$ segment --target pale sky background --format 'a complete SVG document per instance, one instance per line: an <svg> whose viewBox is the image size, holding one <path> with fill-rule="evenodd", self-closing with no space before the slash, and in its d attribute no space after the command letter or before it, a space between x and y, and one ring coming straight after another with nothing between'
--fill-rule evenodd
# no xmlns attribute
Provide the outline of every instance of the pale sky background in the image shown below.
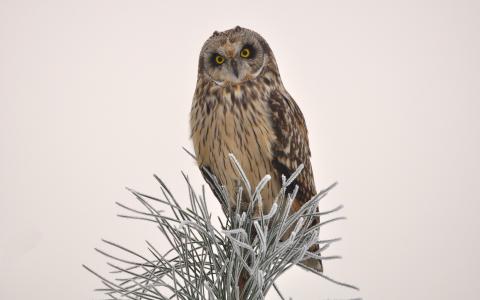
<svg viewBox="0 0 480 300"><path fill-rule="evenodd" d="M78 300L103 298L92 290L101 286L99 280L81 268L82 262L105 274L105 258L94 252L93 247L104 247L99 239L108 238L146 254L145 238L162 248L167 244L152 225L118 218L116 214L123 212L114 202L136 203L123 187L128 186L153 195L161 193L151 174L159 174L186 206L187 190L179 171L188 173L199 190L203 180L193 161L180 148L190 148L188 117L196 79L197 59L202 43L215 31L242 25L263 34L275 53L285 85L304 112L309 131L315 177L319 190L337 180L340 184L320 204L325 210L344 203L347 220L324 228L323 238L344 237L327 252L344 256L342 260L325 262L326 275L360 286L359 293L325 281L296 267L278 280L283 292L295 300L358 297L366 299L478 299L480 292L480 107L480 1L295 1L281 4L277 1L175 1L10 1L0 0L0 299L63 299ZM217 201L210 196L210 209L219 212ZM266 299L280 299L273 292Z"/></svg>

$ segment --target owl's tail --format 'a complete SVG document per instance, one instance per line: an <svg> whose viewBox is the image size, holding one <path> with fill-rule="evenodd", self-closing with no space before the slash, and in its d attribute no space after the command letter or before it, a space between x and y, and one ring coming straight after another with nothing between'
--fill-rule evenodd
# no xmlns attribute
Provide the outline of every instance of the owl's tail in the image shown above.
<svg viewBox="0 0 480 300"><path fill-rule="evenodd" d="M299 263L299 265L312 269L318 272L323 273L323 264L321 259L313 258L309 258ZM309 252L315 253L318 252L319 248L319 246L318 244L314 244L316 245L312 245L309 249Z"/></svg>

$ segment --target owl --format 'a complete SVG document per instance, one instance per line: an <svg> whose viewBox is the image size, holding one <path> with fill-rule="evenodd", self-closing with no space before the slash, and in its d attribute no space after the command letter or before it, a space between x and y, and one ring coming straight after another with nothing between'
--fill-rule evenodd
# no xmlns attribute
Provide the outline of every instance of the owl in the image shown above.
<svg viewBox="0 0 480 300"><path fill-rule="evenodd" d="M290 176L301 163L305 167L292 186L298 185L298 192L291 209L296 211L316 194L310 158L311 154L309 147L306 124L302 113L298 106L283 85L273 52L264 38L254 31L239 26L222 32L215 32L204 44L201 50L198 67L198 76L190 116L191 132L197 163L209 183L208 173L213 174L226 189L234 207L236 203L234 195L238 191L239 179L235 168L228 156L231 153L237 158L251 184L255 185L268 173L272 178L262 192L263 212L268 213L282 185L282 175ZM309 259L302 263L319 271L323 270L321 260ZM313 246L310 251L317 251L319 246ZM318 217L311 226L319 223Z"/></svg>

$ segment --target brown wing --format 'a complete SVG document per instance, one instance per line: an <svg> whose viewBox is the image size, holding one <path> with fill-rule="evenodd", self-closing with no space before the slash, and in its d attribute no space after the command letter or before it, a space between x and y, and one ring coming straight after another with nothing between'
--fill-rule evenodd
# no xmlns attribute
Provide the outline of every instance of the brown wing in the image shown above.
<svg viewBox="0 0 480 300"><path fill-rule="evenodd" d="M295 200L292 205L293 211L297 211L301 206L312 198L316 193L316 191L310 159L311 154L308 139L308 134L305 121L301 110L289 94L284 90L273 92L270 101L272 122L276 137L276 141L273 145L273 159L272 163L277 173L277 178L281 178L282 173L287 177L295 171L300 164L304 163L304 169L299 175L294 183L289 186L292 190L297 184L299 189ZM321 260L314 258L310 258L301 263L320 272L323 272L323 265ZM319 249L319 244L314 244L309 249L310 252L316 253ZM319 223L319 218L317 215L309 226L313 226Z"/></svg>
<svg viewBox="0 0 480 300"><path fill-rule="evenodd" d="M270 100L271 116L276 138L272 148L273 152L273 159L272 163L277 173L277 178L281 178L282 174L288 177L295 171L300 164L304 164L304 168L294 183L289 187L292 191L296 183L299 187L296 202L293 208L296 212L302 205L313 197L316 193L315 185L310 160L311 153L309 147L308 134L305 121L302 113L299 107L288 93L282 89L272 93Z"/></svg>

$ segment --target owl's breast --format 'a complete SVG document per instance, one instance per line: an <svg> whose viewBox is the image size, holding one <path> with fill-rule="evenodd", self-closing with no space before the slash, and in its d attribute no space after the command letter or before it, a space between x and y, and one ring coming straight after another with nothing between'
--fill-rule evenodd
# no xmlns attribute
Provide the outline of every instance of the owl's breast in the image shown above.
<svg viewBox="0 0 480 300"><path fill-rule="evenodd" d="M269 173L273 178L275 174L272 164L272 145L276 139L273 131L268 103L260 97L249 97L240 90L231 89L207 96L202 99L194 99L191 116L192 137L198 164L209 168L222 184L226 186L230 195L234 195L239 182L238 176L232 163L228 157L231 152L240 163L252 186L255 187L262 178ZM269 204L278 190L278 186L270 183L262 194L269 210Z"/></svg>

